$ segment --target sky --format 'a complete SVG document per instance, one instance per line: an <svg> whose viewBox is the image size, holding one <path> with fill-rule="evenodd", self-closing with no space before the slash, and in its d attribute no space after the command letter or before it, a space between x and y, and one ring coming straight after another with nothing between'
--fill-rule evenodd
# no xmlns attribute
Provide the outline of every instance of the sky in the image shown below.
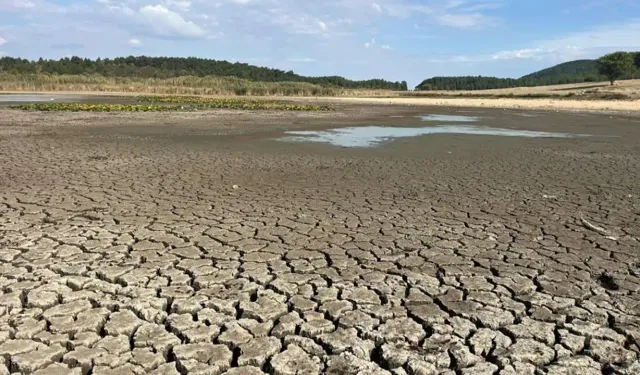
<svg viewBox="0 0 640 375"><path fill-rule="evenodd" d="M426 78L442 75L483 75L503 77L517 77L563 62L585 58L593 58L617 50L640 50L640 0L0 0L0 55L27 58L57 58L74 55L91 58L136 55L159 56L192 56L242 62L287 70L308 76L339 75L354 79L382 78L394 81L406 80L412 88Z"/></svg>

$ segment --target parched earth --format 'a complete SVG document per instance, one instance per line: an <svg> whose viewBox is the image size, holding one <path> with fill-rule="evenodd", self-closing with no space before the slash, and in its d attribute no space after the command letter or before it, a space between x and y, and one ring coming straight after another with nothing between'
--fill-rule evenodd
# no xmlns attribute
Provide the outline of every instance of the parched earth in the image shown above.
<svg viewBox="0 0 640 375"><path fill-rule="evenodd" d="M605 115L540 113L532 115L498 110L478 110L484 125L597 135L570 139L529 139L505 137L442 135L403 139L375 149L345 149L319 144L298 144L273 141L284 129L325 127L343 124L410 124L415 114L446 111L398 107L343 107L336 113L316 115L214 112L191 114L36 114L0 110L0 374L320 374L575 375L640 374L640 122L637 118Z"/></svg>

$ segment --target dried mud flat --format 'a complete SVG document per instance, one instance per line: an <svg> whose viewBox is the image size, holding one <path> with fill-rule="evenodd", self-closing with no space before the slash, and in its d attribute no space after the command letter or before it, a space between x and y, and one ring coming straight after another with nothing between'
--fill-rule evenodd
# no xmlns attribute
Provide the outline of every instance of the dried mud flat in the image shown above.
<svg viewBox="0 0 640 375"><path fill-rule="evenodd" d="M486 110L477 114L494 126L597 135L589 138L551 139L442 135L402 139L375 149L344 149L318 144L274 142L284 129L318 129L341 124L387 124L405 124L418 113L446 113L445 109L345 107L332 114L266 114L226 112L179 114L42 114L0 111L0 374L395 374L502 375L639 374L640 330L640 122L637 118L588 114L531 114Z"/></svg>

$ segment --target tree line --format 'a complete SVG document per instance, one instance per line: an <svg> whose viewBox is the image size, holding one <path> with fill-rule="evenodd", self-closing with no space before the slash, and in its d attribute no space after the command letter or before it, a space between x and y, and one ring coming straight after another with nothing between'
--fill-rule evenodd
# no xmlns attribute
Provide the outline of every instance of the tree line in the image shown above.
<svg viewBox="0 0 640 375"><path fill-rule="evenodd" d="M408 89L406 81L394 82L378 79L356 81L337 76L313 77L302 76L290 71L260 67L243 63L232 63L227 61L197 58L131 56L127 57L98 59L94 60L75 56L56 60L40 59L36 61L9 57L0 58L0 72L4 72L16 74L30 74L43 73L57 75L91 75L95 74L107 77L168 78L188 76L204 77L208 76L235 77L262 82L305 82L330 87L353 89L383 89L399 91L404 91Z"/></svg>
<svg viewBox="0 0 640 375"><path fill-rule="evenodd" d="M564 63L517 79L480 76L462 76L434 77L425 80L417 86L415 90L480 90L555 85L588 82L599 82L607 80L612 82L619 79L640 78L640 52L617 52L604 56L597 60L580 60Z"/></svg>
<svg viewBox="0 0 640 375"><path fill-rule="evenodd" d="M290 71L255 66L244 63L232 63L227 61L197 58L131 56L91 60L74 56L57 60L40 59L36 61L9 57L0 58L0 73L25 74L76 75L94 75L106 77L155 78L161 79L190 76L201 77L235 77L257 82L304 82L326 87L352 89L381 89L404 91L408 89L406 81L394 82L378 79L356 81L337 76L313 77L302 76ZM540 86L609 80L612 84L616 80L630 78L640 78L640 52L616 52L594 60L579 60L561 64L517 79L479 76L445 77L434 77L425 80L417 86L415 90L478 90Z"/></svg>

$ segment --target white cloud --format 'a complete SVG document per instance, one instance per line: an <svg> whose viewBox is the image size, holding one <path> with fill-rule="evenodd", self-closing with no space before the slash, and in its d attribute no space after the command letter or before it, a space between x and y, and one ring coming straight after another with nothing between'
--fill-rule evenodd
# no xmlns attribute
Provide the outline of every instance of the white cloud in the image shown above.
<svg viewBox="0 0 640 375"><path fill-rule="evenodd" d="M502 1L495 1L493 2L484 2L464 7L464 11L468 12L472 12L484 10L490 10L497 9L501 8L504 4L504 2Z"/></svg>
<svg viewBox="0 0 640 375"><path fill-rule="evenodd" d="M123 4L114 5L110 4L108 1L103 4L105 4L107 9L113 13L120 14L121 14L128 17L136 17L136 11L135 11L129 7Z"/></svg>
<svg viewBox="0 0 640 375"><path fill-rule="evenodd" d="M365 48L369 48L375 46L377 42L375 38L373 38L369 41L364 43Z"/></svg>
<svg viewBox="0 0 640 375"><path fill-rule="evenodd" d="M185 20L181 15L166 8L164 5L159 4L154 6L148 5L140 8L139 13L157 34L168 36L199 37L203 37L206 33L200 26L190 21Z"/></svg>
<svg viewBox="0 0 640 375"><path fill-rule="evenodd" d="M142 42L139 39L133 38L128 41L128 44L133 47L138 47L142 46Z"/></svg>
<svg viewBox="0 0 640 375"><path fill-rule="evenodd" d="M0 38L0 46L1 46L7 43L7 40L1 37Z"/></svg>
<svg viewBox="0 0 640 375"><path fill-rule="evenodd" d="M460 6L465 4L467 2L464 0L448 0L445 5L445 8L456 8Z"/></svg>
<svg viewBox="0 0 640 375"><path fill-rule="evenodd" d="M392 48L390 45L386 44L378 45L378 41L376 38L372 38L371 40L364 43L364 47L368 49L373 48L379 45L380 49L387 50L391 50Z"/></svg>
<svg viewBox="0 0 640 375"><path fill-rule="evenodd" d="M17 10L32 9L36 7L36 4L28 0L1 0L0 3L0 9L15 10Z"/></svg>
<svg viewBox="0 0 640 375"><path fill-rule="evenodd" d="M491 26L497 24L496 20L490 17L485 16L479 13L461 13L457 14L443 14L437 17L437 22L443 26L447 26L459 28L470 28Z"/></svg>
<svg viewBox="0 0 640 375"><path fill-rule="evenodd" d="M311 63L316 62L316 60L312 58L302 57L304 58L290 58L286 60L288 61L298 63Z"/></svg>
<svg viewBox="0 0 640 375"><path fill-rule="evenodd" d="M428 59L427 62L440 63L463 63L520 60L547 61L551 63L557 63L586 58L595 58L607 53L619 50L640 50L640 21L632 21L624 24L598 26L590 30L572 33L552 39L534 42L531 47L514 50L499 51L492 54L466 56L464 55Z"/></svg>
<svg viewBox="0 0 640 375"><path fill-rule="evenodd" d="M439 63L470 63L496 61L523 60L540 60L553 57L558 51L542 49L543 48L527 48L529 49L511 50L500 51L492 54L484 55L477 55L469 56L461 55L438 58L432 58L427 60L428 62Z"/></svg>
<svg viewBox="0 0 640 375"><path fill-rule="evenodd" d="M406 4L401 2L392 2L384 5L384 10L388 15L392 17L403 18L407 18L413 15L431 15L435 13L435 9L429 6L425 5Z"/></svg>
<svg viewBox="0 0 640 375"><path fill-rule="evenodd" d="M177 9L184 12L189 11L189 10L191 6L191 1L185 0L167 0L166 3L168 7L176 8Z"/></svg>
<svg viewBox="0 0 640 375"><path fill-rule="evenodd" d="M329 26L325 22L315 18L306 14L301 14L297 15L293 14L289 14L280 9L272 9L271 13L278 15L270 20L271 23L282 27L288 32L292 34L307 34L312 35L314 34L319 35L328 33Z"/></svg>
<svg viewBox="0 0 640 375"><path fill-rule="evenodd" d="M487 15L482 12L500 8L503 4L501 0L475 2L467 0L444 0L422 1L418 4L405 0L377 0L377 2L369 4L373 11L395 18L413 18L418 17L422 19L422 22L433 23L443 26L458 28L474 28L494 26L499 23L499 19Z"/></svg>
<svg viewBox="0 0 640 375"><path fill-rule="evenodd" d="M600 26L590 30L572 33L559 37L534 43L534 47L511 51L502 51L490 56L495 60L532 59L537 60L547 59L556 62L561 62L584 58L594 58L603 54L619 50L635 50L640 49L640 21L634 21L623 24L609 25Z"/></svg>
<svg viewBox="0 0 640 375"><path fill-rule="evenodd" d="M534 48L530 49L524 49L508 51L501 51L490 56L492 60L502 60L525 59L540 59L546 55L547 55L553 51L546 50L539 48Z"/></svg>
<svg viewBox="0 0 640 375"><path fill-rule="evenodd" d="M571 47L581 49L608 48L619 48L640 47L640 19L622 24L605 25L586 31L572 33L567 35L538 43L542 46L549 49L561 49Z"/></svg>

